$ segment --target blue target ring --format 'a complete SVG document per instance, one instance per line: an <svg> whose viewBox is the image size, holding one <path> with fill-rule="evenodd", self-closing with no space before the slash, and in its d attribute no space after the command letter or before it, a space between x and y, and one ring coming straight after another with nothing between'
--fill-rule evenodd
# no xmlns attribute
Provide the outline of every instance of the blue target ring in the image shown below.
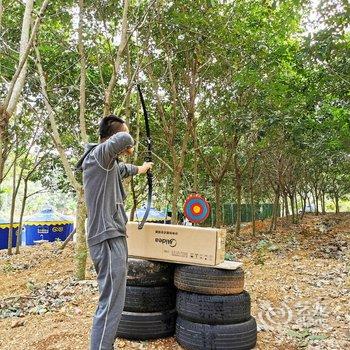
<svg viewBox="0 0 350 350"><path fill-rule="evenodd" d="M184 214L185 216L190 222L195 223L200 223L206 220L210 213L210 208L209 204L206 200L206 199L201 196L197 194L192 194L190 195L189 195L185 202L184 207Z"/></svg>

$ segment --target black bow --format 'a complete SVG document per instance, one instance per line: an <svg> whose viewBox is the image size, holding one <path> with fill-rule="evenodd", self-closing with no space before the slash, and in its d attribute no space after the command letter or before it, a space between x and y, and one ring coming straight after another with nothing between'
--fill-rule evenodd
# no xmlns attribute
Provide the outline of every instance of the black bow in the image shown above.
<svg viewBox="0 0 350 350"><path fill-rule="evenodd" d="M137 87L143 111L145 122L146 133L147 141L147 156L145 160L148 162L152 162L152 143L149 124L149 119L145 103L141 89L140 85L138 84L137 83ZM150 169L147 172L148 191L147 206L142 221L138 224L138 229L142 229L148 217L151 208L152 200L152 191L153 183L152 181L153 175Z"/></svg>

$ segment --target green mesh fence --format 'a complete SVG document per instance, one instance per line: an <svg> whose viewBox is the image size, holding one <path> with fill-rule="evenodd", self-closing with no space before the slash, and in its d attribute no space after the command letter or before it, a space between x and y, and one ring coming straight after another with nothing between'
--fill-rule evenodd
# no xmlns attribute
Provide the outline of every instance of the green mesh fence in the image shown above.
<svg viewBox="0 0 350 350"><path fill-rule="evenodd" d="M237 204L231 203L224 204L222 209L223 221L225 226L232 226L236 223L237 215ZM254 207L255 213L255 217L257 220L272 217L273 209L273 204L265 203L263 204L256 204ZM248 222L252 221L253 207L249 204L241 204L241 222ZM216 210L215 204L211 204L211 213L207 220L201 225L206 226L215 226Z"/></svg>

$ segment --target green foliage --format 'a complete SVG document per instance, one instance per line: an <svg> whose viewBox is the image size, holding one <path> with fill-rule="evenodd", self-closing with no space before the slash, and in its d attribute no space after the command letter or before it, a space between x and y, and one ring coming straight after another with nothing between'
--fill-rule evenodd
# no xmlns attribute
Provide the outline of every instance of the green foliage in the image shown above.
<svg viewBox="0 0 350 350"><path fill-rule="evenodd" d="M305 33L305 24L310 18L308 1L237 1L199 0L190 2L181 0L167 2L158 0L154 4L149 1L131 1L128 16L129 38L112 98L112 109L128 119L133 136L140 139L136 163L142 162L145 154L145 132L138 99L133 84L141 81L149 112L155 154L163 160L155 159L155 205L164 208L174 195L174 174L181 174L178 203L179 208L197 180L200 191L212 202L234 202L237 197L237 178L241 178L243 201L249 202L252 188L254 202L273 201L273 196L325 196L337 202L350 193L349 175L350 129L349 94L350 58L348 3L341 0L320 2L313 30ZM80 57L77 48L77 4L73 1L51 1L43 19L37 41L46 77L49 98L54 109L64 149L72 167L83 152L79 122ZM85 1L84 36L87 69L85 118L90 141L97 142L97 126L103 110L104 93L113 71L112 59L118 49L123 8L120 1L90 1ZM11 120L9 133L14 141L18 137L18 152L24 151L38 124L41 131L34 145L47 157L29 179L48 189L72 194L72 190L54 146L36 70L33 51L31 51L28 76L16 120ZM4 47L0 60L1 86L0 91L3 96L7 88L4 82L10 80L17 64L21 22L24 8L21 2L6 1L2 22ZM18 164L19 169L31 169L36 158L32 153L27 159L21 158ZM143 203L144 181L136 177L136 192ZM15 156L13 148L7 162L7 169ZM130 101L122 105L123 98L130 92ZM267 248L261 244L261 262ZM219 183L220 195L214 191L214 184ZM130 80L134 73L136 78L132 84ZM185 154L183 167L180 160ZM133 204L128 198L128 208ZM221 173L227 162L227 170Z"/></svg>

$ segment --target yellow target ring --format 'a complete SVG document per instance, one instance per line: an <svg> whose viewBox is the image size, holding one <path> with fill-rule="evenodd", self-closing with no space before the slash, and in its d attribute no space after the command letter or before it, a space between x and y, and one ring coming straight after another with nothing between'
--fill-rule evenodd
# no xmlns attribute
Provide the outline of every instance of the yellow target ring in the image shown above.
<svg viewBox="0 0 350 350"><path fill-rule="evenodd" d="M193 207L193 212L196 214L200 213L201 209L201 207L197 205Z"/></svg>

